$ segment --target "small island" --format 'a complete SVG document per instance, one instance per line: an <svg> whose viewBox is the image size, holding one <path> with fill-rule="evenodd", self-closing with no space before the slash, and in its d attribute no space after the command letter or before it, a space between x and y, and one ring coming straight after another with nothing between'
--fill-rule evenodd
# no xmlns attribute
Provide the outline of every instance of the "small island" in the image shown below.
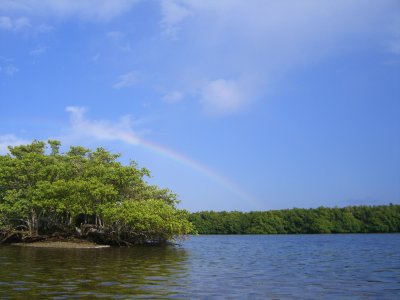
<svg viewBox="0 0 400 300"><path fill-rule="evenodd" d="M146 183L145 178L150 176L150 172L144 168L139 168L133 160L127 167L118 161L120 154L113 154L103 148L92 150L79 146L71 146L65 154L60 152L61 142L54 140L50 140L46 143L42 141L34 141L28 145L9 147L9 154L0 156L0 244L9 243L40 243L39 246L77 244L96 245L129 246L143 244L165 244L194 232L194 226L188 221L189 213L176 207L178 202L177 195L168 190Z"/></svg>

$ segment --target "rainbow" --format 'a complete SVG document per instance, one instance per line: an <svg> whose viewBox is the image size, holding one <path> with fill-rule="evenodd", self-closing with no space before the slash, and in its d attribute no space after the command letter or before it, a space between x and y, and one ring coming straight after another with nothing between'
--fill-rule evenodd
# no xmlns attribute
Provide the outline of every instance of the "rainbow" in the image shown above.
<svg viewBox="0 0 400 300"><path fill-rule="evenodd" d="M227 190L239 196L241 200L252 203L255 209L261 207L255 202L253 197L244 191L236 184L227 178L219 174L215 171L204 165L180 153L171 150L165 147L146 140L141 139L137 140L136 138L137 145L141 146L146 149L152 152L177 162L189 168L194 170L210 179L226 189Z"/></svg>
<svg viewBox="0 0 400 300"><path fill-rule="evenodd" d="M100 140L112 140L121 141L128 144L136 146L140 146L150 151L179 163L189 168L194 170L212 180L229 191L240 197L240 199L248 203L252 203L255 209L261 207L255 202L253 197L241 189L238 185L204 165L182 154L155 143L149 141L141 138L131 130L131 124L129 116L121 118L120 122L114 124L104 121L88 120L84 118L85 108L74 106L70 106L65 109L71 114L71 124L77 135L83 135L94 137Z"/></svg>

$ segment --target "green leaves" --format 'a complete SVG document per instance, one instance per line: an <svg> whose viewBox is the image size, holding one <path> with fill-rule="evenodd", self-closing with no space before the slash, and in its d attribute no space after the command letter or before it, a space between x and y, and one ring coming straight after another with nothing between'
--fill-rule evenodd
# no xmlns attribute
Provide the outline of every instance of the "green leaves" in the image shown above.
<svg viewBox="0 0 400 300"><path fill-rule="evenodd" d="M112 154L103 148L99 148L94 151L80 146L72 146L65 154L58 152L62 143L51 139L48 143L50 150L49 152L44 142L36 141L29 145L10 147L10 155L0 156L0 214L3 224L8 218L23 220L23 226L29 227L30 234L37 234L43 231L52 231L75 226L74 222L84 215L85 223L89 220L94 220L93 225L100 226L99 230L106 232L113 232L118 231L118 239L122 233L125 240L132 241L132 237L138 239L142 242L153 241L166 241L178 235L183 235L191 232L193 228L187 220L188 214L175 208L177 201L177 196L167 189L161 189L156 186L148 185L145 179L151 174L146 168L139 169L135 162L131 162L129 166L125 166L118 162L119 154Z"/></svg>
<svg viewBox="0 0 400 300"><path fill-rule="evenodd" d="M259 211L246 213L232 212L218 212L208 211L193 213L190 215L189 219L195 226L199 233L206 234L283 234L318 233L354 233L377 232L400 232L400 205L389 205L387 206L353 206L342 208L329 208L321 207L314 209L300 209L296 208L292 209L269 211Z"/></svg>
<svg viewBox="0 0 400 300"><path fill-rule="evenodd" d="M128 200L121 203L109 204L101 206L101 214L105 222L117 231L119 235L127 236L124 239L131 240L129 236L135 237L138 236L145 242L164 242L174 238L176 236L182 236L194 232L193 226L188 220L188 212L182 210L178 210L167 204L163 201L158 199L136 201Z"/></svg>

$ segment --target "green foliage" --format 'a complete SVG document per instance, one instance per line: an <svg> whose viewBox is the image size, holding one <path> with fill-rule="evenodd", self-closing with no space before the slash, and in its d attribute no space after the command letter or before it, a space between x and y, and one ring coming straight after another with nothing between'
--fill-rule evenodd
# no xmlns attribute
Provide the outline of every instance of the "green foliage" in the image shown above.
<svg viewBox="0 0 400 300"><path fill-rule="evenodd" d="M400 205L391 205L386 206L356 206L341 208L328 208L322 207L315 209L295 209L271 211L261 211L245 213L231 212L219 212L209 211L193 213L190 215L189 219L194 225L199 234L289 234L312 233L339 233L400 232Z"/></svg>
<svg viewBox="0 0 400 300"><path fill-rule="evenodd" d="M145 201L126 201L121 203L107 204L102 207L102 215L106 224L111 224L119 240L132 241L142 243L146 242L159 243L163 243L171 239L176 235L181 236L193 231L193 226L188 220L188 212L176 209L159 199L153 199Z"/></svg>
<svg viewBox="0 0 400 300"><path fill-rule="evenodd" d="M11 227L15 230L25 231L31 236L56 232L73 232L76 226L92 224L100 232L115 232L119 225L124 227L123 237L132 243L163 242L191 232L193 228L187 220L187 212L176 209L177 196L168 190L150 185L144 179L151 175L147 169L139 169L134 161L127 167L118 162L119 155L110 153L103 148L98 148L94 151L80 146L71 147L64 155L59 150L61 145L59 141L49 140L50 153L48 153L45 142L36 141L29 145L9 147L10 154L0 156L0 228Z"/></svg>

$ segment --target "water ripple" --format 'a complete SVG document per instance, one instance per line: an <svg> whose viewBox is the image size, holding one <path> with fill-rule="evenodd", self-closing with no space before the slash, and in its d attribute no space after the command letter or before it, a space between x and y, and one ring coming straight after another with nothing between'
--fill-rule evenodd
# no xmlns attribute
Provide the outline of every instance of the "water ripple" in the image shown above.
<svg viewBox="0 0 400 300"><path fill-rule="evenodd" d="M400 299L400 234L389 235L307 235L287 236L283 235L269 236L195 236L179 247L148 247L97 249L40 249L20 247L0 247L0 298L24 298L28 297L61 299L82 298L111 298L115 299L146 298L238 298L265 299Z"/></svg>

